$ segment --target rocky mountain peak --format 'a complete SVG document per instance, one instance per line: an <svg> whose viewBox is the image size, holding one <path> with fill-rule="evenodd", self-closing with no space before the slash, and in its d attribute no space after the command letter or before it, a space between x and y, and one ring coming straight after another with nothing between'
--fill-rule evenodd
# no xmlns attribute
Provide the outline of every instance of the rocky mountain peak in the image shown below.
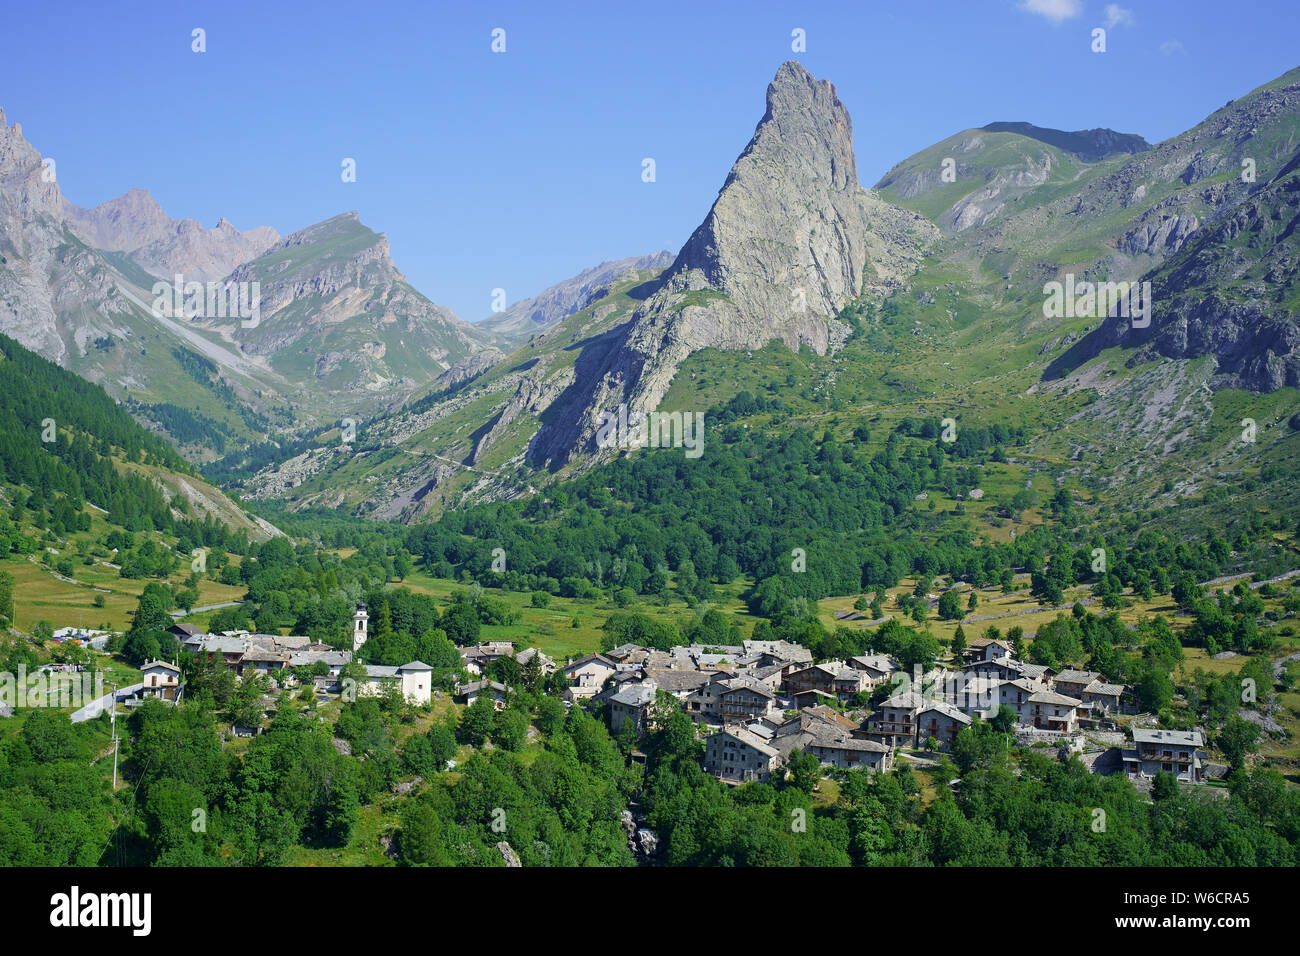
<svg viewBox="0 0 1300 956"><path fill-rule="evenodd" d="M930 224L864 190L858 180L850 116L830 82L815 79L800 63L782 63L767 90L767 108L750 141L734 164L706 218L688 240L654 292L619 331L583 360L582 380L563 390L555 410L530 443L530 461L555 463L569 460L576 451L592 451L599 413L624 403L640 412L657 409L682 361L699 349L757 350L775 339L795 351L805 344L820 355L837 349L850 329L834 317L865 289L892 288L916 267L919 251L938 231Z"/></svg>
<svg viewBox="0 0 1300 956"><path fill-rule="evenodd" d="M68 205L68 217L74 224L79 235L94 247L111 251L130 252L163 238L174 231L175 224L146 189L132 188L124 194L89 209Z"/></svg>
<svg viewBox="0 0 1300 956"><path fill-rule="evenodd" d="M195 219L174 220L170 217L148 190L133 188L122 195L87 210L65 202L63 214L75 232L88 244L98 249L128 253L135 262L151 274L164 278L180 273L201 280L222 279L239 265L259 255L280 238L277 232L265 226L241 232L223 217L213 229L206 229Z"/></svg>
<svg viewBox="0 0 1300 956"><path fill-rule="evenodd" d="M853 123L830 82L816 79L797 62L784 62L767 89L767 111L724 183L709 214L682 248L671 271L677 285L695 289L706 286L723 292L744 316L770 321L778 337L793 347L805 341L817 351L827 351L826 321L862 290L866 226L853 144Z"/></svg>
<svg viewBox="0 0 1300 956"><path fill-rule="evenodd" d="M796 149L797 161L787 157L784 162L798 165L828 179L835 189L856 188L859 184L852 142L852 126L849 114L829 80L817 80L797 61L787 61L781 65L767 90L767 110L757 129L750 149Z"/></svg>
<svg viewBox="0 0 1300 956"><path fill-rule="evenodd" d="M58 218L64 203L57 181L46 175L42 155L23 137L21 123L7 126L0 113L0 202L5 206L4 213L15 221L28 220L37 215Z"/></svg>
<svg viewBox="0 0 1300 956"><path fill-rule="evenodd" d="M680 276L697 269L705 284L726 293L744 314L774 316L784 327L804 323L808 309L823 317L834 315L848 300L860 293L865 252L862 236L866 232L849 115L829 80L816 80L802 65L792 61L782 64L767 90L767 109L752 138L732 168L709 215L681 250L671 272ZM826 349L825 337L815 332L810 343L819 351ZM686 284L694 289L700 282L686 279Z"/></svg>
<svg viewBox="0 0 1300 956"><path fill-rule="evenodd" d="M429 381L489 342L491 337L415 291L393 262L387 237L366 227L355 212L347 212L298 230L232 272L230 281L259 283L261 322L255 327L238 329L240 348L247 353L269 356L273 367L300 368L309 361L315 388L343 401L383 402L401 396L420 381Z"/></svg>

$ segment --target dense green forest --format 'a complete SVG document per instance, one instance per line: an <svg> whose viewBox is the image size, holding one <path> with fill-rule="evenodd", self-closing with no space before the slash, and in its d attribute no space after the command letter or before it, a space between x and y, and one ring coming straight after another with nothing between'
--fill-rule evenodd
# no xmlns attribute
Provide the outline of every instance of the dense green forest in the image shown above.
<svg viewBox="0 0 1300 956"><path fill-rule="evenodd" d="M346 846L363 806L414 773L426 781L403 805L391 854L406 865L502 865L494 845L506 838L526 865L632 865L635 861L618 821L629 804L660 837L665 865L1295 866L1300 860L1300 794L1267 768L1234 773L1226 796L1158 780L1153 801L1142 800L1126 779L1093 775L1077 762L1032 749L1009 751L991 723L963 730L944 773L961 782L925 795L915 773L905 768L873 778L863 771L833 772L838 797L832 802L814 799L820 768L796 754L785 781L728 788L702 771L692 722L669 702L660 701L658 726L640 745L649 758L647 766L627 762L630 739L614 739L597 717L521 689L504 712L469 708L458 721L411 733L412 710L396 698L366 698L346 706L331 727L292 707L286 694L266 729L239 754L223 749L210 687L202 682L185 708L148 703L130 718L123 770L131 786L114 806L88 756L107 739L103 720L73 727L62 714L33 711L0 744L0 864L276 865L295 847ZM452 771L440 770L460 739L496 742ZM544 737L541 752L522 760L523 732L532 723ZM340 753L331 738L347 741L351 754Z"/></svg>
<svg viewBox="0 0 1300 956"><path fill-rule="evenodd" d="M1052 520L1002 544L977 541L968 523L917 511L911 504L925 488L964 494L981 483L981 465L1017 435L1004 427L963 429L967 444L941 441L937 421L906 421L892 431L882 451L866 455L867 435L846 443L799 428L785 435L723 430L723 441L707 443L703 456L649 455L619 459L542 496L471 507L407 530L404 546L438 576L452 577L464 570L485 586L579 595L589 588L628 588L639 594L664 592L670 571L694 600L709 601L715 586L744 575L754 582L751 611L769 618L798 602L895 586L904 576L945 576L980 586L1000 582L1010 589L1013 571L1030 571L1035 595L1059 604L1062 590L1078 583L1097 583L1102 595L1128 588L1168 593L1172 581L1186 575L1203 582L1230 566L1230 544L1216 534L1188 542L1151 530L1089 531L1076 496L1063 486L1045 507ZM1092 571L1097 547L1108 553L1105 572ZM497 547L506 554L506 571L492 570ZM1023 508L1038 503L1026 492ZM1261 560L1273 554L1261 544Z"/></svg>
<svg viewBox="0 0 1300 956"><path fill-rule="evenodd" d="M79 512L84 501L105 509L113 522L134 531L142 528L171 529L174 520L162 492L145 476L121 472L113 466L112 457L164 467L186 475L194 472L164 439L148 434L100 389L27 350L8 338L0 335L0 482L28 486L42 507L53 507L55 493L66 496L73 510Z"/></svg>

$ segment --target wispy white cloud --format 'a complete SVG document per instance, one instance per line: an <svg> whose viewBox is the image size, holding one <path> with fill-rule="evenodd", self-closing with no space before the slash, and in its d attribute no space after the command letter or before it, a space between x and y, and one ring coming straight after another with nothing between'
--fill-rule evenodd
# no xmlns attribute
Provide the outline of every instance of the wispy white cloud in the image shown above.
<svg viewBox="0 0 1300 956"><path fill-rule="evenodd" d="M1082 12L1082 5L1081 0L1021 0L1019 9L1042 16L1057 23L1079 16Z"/></svg>
<svg viewBox="0 0 1300 956"><path fill-rule="evenodd" d="M1134 18L1133 11L1122 7L1115 3L1110 3L1105 8L1105 25L1107 29L1111 29L1118 25L1132 26L1135 23Z"/></svg>
<svg viewBox="0 0 1300 956"><path fill-rule="evenodd" d="M1167 56L1171 56L1186 53L1185 47L1181 41L1176 39L1163 41L1159 48L1161 53Z"/></svg>

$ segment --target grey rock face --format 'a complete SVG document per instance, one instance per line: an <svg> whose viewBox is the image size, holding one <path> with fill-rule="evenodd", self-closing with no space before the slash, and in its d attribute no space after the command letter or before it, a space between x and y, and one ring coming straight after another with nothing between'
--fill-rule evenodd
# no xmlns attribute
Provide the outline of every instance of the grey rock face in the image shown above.
<svg viewBox="0 0 1300 956"><path fill-rule="evenodd" d="M89 209L67 204L64 211L81 237L92 247L112 251L132 251L164 238L171 232L175 224L147 190L131 189L127 193Z"/></svg>
<svg viewBox="0 0 1300 956"><path fill-rule="evenodd" d="M488 346L492 337L416 291L392 261L387 236L368 229L352 211L297 231L228 275L231 283L259 283L261 317L256 327L241 327L233 331L245 353L267 356L273 365L289 363L291 355L310 355L317 388L326 389L343 404L359 398L379 404L400 400L417 383L429 381ZM235 326L234 320L217 319L215 323Z"/></svg>
<svg viewBox="0 0 1300 956"><path fill-rule="evenodd" d="M656 410L681 362L693 352L708 347L735 350L759 349L775 338L794 351L805 344L821 355L843 342L847 329L834 315L865 290L892 290L914 269L924 247L938 235L937 227L915 214L901 210L862 188L858 182L849 115L830 82L815 80L798 62L782 64L767 91L767 109L750 142L733 167L706 219L688 240L656 290L624 325L587 346L577 361L574 383L559 396L527 450L532 463L562 464L576 453L596 453L594 438L603 412L613 412L624 402L635 414Z"/></svg>
<svg viewBox="0 0 1300 956"><path fill-rule="evenodd" d="M724 293L745 317L763 317L771 330L792 346L804 340L820 353L827 347L824 321L861 292L867 231L854 152L850 116L829 81L816 81L800 64L787 61L767 89L767 109L750 142L733 167L710 213L684 246L671 270L677 281L690 289L711 288Z"/></svg>
<svg viewBox="0 0 1300 956"><path fill-rule="evenodd" d="M521 413L528 412L536 414L549 407L564 390L574 383L574 370L566 368L548 376L546 366L539 366L521 379L514 395L504 408L496 415L476 442L470 463L476 465L481 463L486 452L501 436Z"/></svg>
<svg viewBox="0 0 1300 956"><path fill-rule="evenodd" d="M1153 307L1150 327L1136 329L1128 318L1111 316L1049 368L1049 377L1088 360L1115 344L1138 349L1127 361L1130 368L1161 356L1180 360L1213 355L1217 364L1213 386L1239 388L1262 392L1300 384L1300 322L1287 304L1300 277L1300 240L1295 227L1300 221L1300 152L1296 158L1269 182L1214 221L1191 234L1180 252L1142 278L1151 283ZM1166 218L1150 241L1171 243L1178 234L1181 217Z"/></svg>
<svg viewBox="0 0 1300 956"><path fill-rule="evenodd" d="M503 858L504 864L507 868L513 868L522 867L522 864L515 852L508 842L502 841L497 844L496 848Z"/></svg>
<svg viewBox="0 0 1300 956"><path fill-rule="evenodd" d="M1180 250L1187 239L1199 226L1199 219L1193 214L1163 214L1157 209L1146 216L1119 241L1120 250L1131 256L1145 254L1163 258Z"/></svg>
<svg viewBox="0 0 1300 956"><path fill-rule="evenodd" d="M1052 154L1045 154L1041 162L1031 158L1026 158L1026 168L999 172L989 178L988 185L956 202L943 216L943 223L956 233L988 222L1003 209L1009 197L1008 190L1022 190L1040 186L1047 182L1052 170Z"/></svg>
<svg viewBox="0 0 1300 956"><path fill-rule="evenodd" d="M477 377L505 357L506 353L495 347L487 347L466 357L441 374L435 379L435 383L445 388L451 388Z"/></svg>
<svg viewBox="0 0 1300 956"><path fill-rule="evenodd" d="M8 127L0 111L0 330L25 346L66 367L94 338L114 331L114 316L128 308L114 291L105 263L70 232L62 216L66 205L58 185L39 153L23 137L20 123Z"/></svg>

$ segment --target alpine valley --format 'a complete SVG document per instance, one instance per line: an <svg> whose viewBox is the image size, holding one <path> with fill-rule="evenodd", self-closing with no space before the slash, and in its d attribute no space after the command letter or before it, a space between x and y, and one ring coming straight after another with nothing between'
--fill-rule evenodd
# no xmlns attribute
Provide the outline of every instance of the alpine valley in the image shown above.
<svg viewBox="0 0 1300 956"><path fill-rule="evenodd" d="M0 673L101 674L136 695L117 725L92 707L0 709L0 865L701 865L1296 866L1300 853L1300 67L1229 100L1192 128L1155 144L1134 131L1051 129L1052 117L961 118L974 125L899 161L869 188L860 181L850 110L831 83L790 60L753 97L754 131L677 250L611 248L582 272L470 322L411 284L373 217L347 210L283 236L266 225L175 220L142 188L89 209L72 204L40 150L0 113L0 595ZM1005 695L977 711L895 694L895 679L977 672ZM188 307L187 286L254 291L255 313ZM694 442L627 442L626 427L653 416L657 437L695 423Z"/></svg>

